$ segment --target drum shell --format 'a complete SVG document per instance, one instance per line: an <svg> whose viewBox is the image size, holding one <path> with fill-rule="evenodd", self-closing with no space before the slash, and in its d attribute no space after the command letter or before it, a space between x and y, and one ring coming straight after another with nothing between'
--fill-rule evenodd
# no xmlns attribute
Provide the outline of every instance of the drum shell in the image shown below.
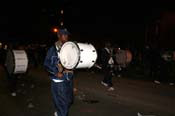
<svg viewBox="0 0 175 116"><path fill-rule="evenodd" d="M125 50L126 54L126 63L130 63L132 60L132 54L129 50Z"/></svg>
<svg viewBox="0 0 175 116"><path fill-rule="evenodd" d="M80 51L80 59L78 64L76 68L91 68L95 63L97 59L97 52L93 45L91 44L78 43L78 44Z"/></svg>
<svg viewBox="0 0 175 116"><path fill-rule="evenodd" d="M28 58L26 53L25 50L8 50L6 58L6 64L7 72L10 74L16 74L25 73L27 71L28 65Z"/></svg>

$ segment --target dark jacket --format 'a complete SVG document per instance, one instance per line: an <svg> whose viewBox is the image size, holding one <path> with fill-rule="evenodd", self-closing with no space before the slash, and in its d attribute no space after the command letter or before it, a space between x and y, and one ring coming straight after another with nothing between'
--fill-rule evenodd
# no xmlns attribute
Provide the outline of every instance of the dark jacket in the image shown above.
<svg viewBox="0 0 175 116"><path fill-rule="evenodd" d="M109 54L105 48L103 49L102 50L101 56L102 68L105 70L111 70L111 67L109 63L108 62L111 56L110 53Z"/></svg>
<svg viewBox="0 0 175 116"><path fill-rule="evenodd" d="M62 78L58 78L56 75L59 71L58 65L60 62L60 60L57 53L58 52L55 46L52 46L48 51L45 59L44 64L45 69L49 72L50 76L51 79L60 80L64 80L68 78L66 74L65 75L64 73ZM71 77L70 74L69 77Z"/></svg>

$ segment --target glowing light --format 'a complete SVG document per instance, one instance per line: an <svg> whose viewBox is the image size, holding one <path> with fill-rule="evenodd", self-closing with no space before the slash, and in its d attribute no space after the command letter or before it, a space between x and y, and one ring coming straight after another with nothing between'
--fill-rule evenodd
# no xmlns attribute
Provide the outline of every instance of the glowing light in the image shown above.
<svg viewBox="0 0 175 116"><path fill-rule="evenodd" d="M61 22L61 26L63 26L63 22Z"/></svg>
<svg viewBox="0 0 175 116"><path fill-rule="evenodd" d="M59 31L57 30L59 29L55 28L54 27L53 32L57 33Z"/></svg>
<svg viewBox="0 0 175 116"><path fill-rule="evenodd" d="M63 12L65 11L61 10L61 14L65 13Z"/></svg>
<svg viewBox="0 0 175 116"><path fill-rule="evenodd" d="M4 48L6 51L8 46L6 45L5 45Z"/></svg>

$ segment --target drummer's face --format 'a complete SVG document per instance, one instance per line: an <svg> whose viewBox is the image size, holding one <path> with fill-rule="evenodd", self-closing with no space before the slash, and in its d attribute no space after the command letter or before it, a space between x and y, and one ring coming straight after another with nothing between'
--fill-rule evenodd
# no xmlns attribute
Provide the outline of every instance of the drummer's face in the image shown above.
<svg viewBox="0 0 175 116"><path fill-rule="evenodd" d="M68 41L68 35L64 34L60 34L62 35L59 35L59 40L64 43L64 42Z"/></svg>

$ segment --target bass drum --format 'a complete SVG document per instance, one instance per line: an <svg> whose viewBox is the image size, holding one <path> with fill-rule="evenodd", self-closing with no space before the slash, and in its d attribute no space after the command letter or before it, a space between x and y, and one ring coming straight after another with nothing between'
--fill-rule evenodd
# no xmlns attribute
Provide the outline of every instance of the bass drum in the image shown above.
<svg viewBox="0 0 175 116"><path fill-rule="evenodd" d="M129 50L125 50L126 54L126 62L127 64L131 62L132 60L132 54Z"/></svg>
<svg viewBox="0 0 175 116"><path fill-rule="evenodd" d="M61 64L67 69L71 69L86 68L91 68L96 62L97 58L97 54L96 50L93 45L89 44L79 43L71 42L68 42L64 43L60 51L59 57L60 57Z"/></svg>
<svg viewBox="0 0 175 116"><path fill-rule="evenodd" d="M116 57L116 61L118 65L120 65L124 66L124 67L132 61L132 53L128 50L120 50L118 51L117 51L116 55L115 59Z"/></svg>
<svg viewBox="0 0 175 116"><path fill-rule="evenodd" d="M25 50L10 50L7 52L6 61L6 67L9 74L18 74L25 73L27 71L28 65L28 60L27 55L25 51Z"/></svg>

